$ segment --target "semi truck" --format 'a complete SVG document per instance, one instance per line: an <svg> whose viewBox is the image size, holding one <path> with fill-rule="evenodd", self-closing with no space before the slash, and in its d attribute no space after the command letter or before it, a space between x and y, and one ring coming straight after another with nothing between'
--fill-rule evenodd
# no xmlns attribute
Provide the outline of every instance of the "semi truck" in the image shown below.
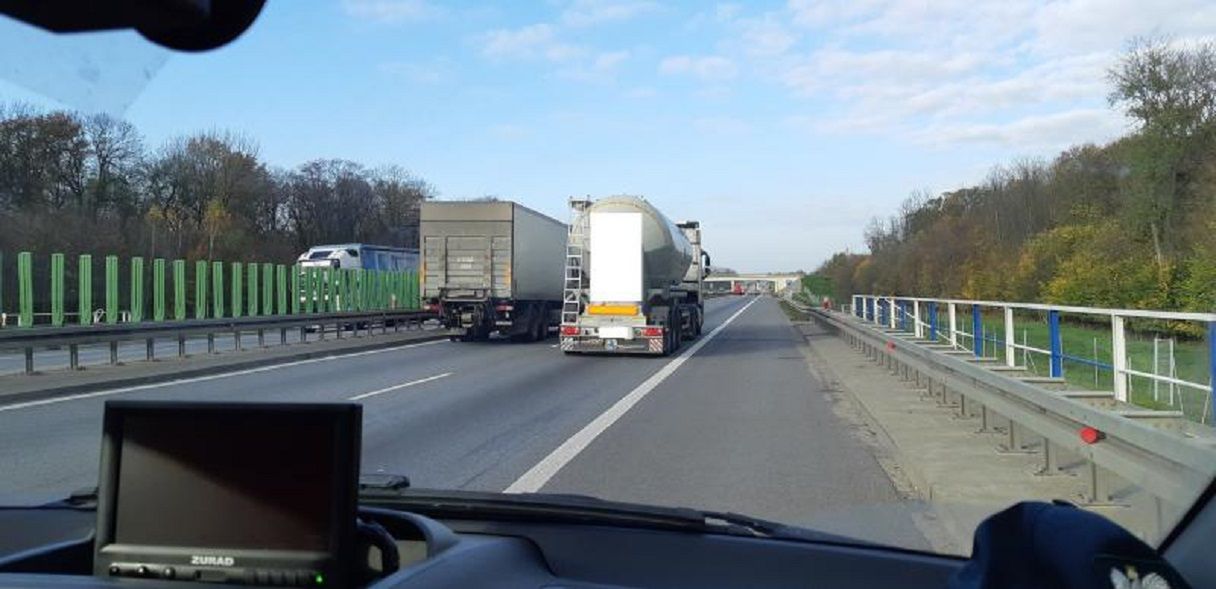
<svg viewBox="0 0 1216 589"><path fill-rule="evenodd" d="M567 232L565 224L514 202L504 201L429 201L421 203L420 218L421 255L420 286L424 307L439 314L452 339L461 341L484 340L496 334L518 341L535 341L548 337L550 327L557 327L562 295L562 268Z"/></svg>
<svg viewBox="0 0 1216 589"><path fill-rule="evenodd" d="M634 196L614 196L597 200L571 199L573 218L567 244L560 347L565 354L609 353L670 355L685 342L701 335L704 317L703 282L710 264L709 254L702 250L700 225L695 221L674 224L645 199Z"/></svg>

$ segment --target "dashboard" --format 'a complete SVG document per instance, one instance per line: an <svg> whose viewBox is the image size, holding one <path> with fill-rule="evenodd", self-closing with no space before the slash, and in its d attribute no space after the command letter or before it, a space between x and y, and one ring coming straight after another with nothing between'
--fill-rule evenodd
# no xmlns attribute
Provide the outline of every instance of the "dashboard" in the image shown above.
<svg viewBox="0 0 1216 589"><path fill-rule="evenodd" d="M392 534L401 562L399 571L359 586L371 588L492 587L571 588L642 587L819 587L854 588L892 586L913 588L944 587L964 560L891 549L605 526L469 519L436 520L412 513L361 507L359 517L377 522ZM91 575L95 513L88 509L0 509L0 588L43 587L189 589L232 585L153 578L111 578ZM292 586L284 578L266 578L262 586Z"/></svg>

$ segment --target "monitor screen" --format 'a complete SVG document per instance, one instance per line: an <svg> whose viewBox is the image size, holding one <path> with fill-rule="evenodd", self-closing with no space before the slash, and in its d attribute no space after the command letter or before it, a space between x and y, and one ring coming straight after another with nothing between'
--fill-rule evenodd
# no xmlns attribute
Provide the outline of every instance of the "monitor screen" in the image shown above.
<svg viewBox="0 0 1216 589"><path fill-rule="evenodd" d="M328 551L333 527L335 428L332 418L319 413L281 413L270 416L256 412L240 413L199 410L184 412L131 412L123 418L115 500L113 542L127 545L315 551Z"/></svg>

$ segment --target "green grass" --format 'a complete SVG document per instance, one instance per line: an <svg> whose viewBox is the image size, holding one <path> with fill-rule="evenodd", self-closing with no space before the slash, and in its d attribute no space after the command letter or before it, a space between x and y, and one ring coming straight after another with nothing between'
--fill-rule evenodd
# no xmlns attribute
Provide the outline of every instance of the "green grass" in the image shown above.
<svg viewBox="0 0 1216 589"><path fill-rule="evenodd" d="M1175 387L1174 402L1170 403L1168 383L1158 383L1158 391L1155 399L1152 379L1134 376L1129 379L1131 390L1130 399L1133 404L1148 408L1182 410L1191 421L1206 422L1205 410L1211 393L1187 387ZM1064 321L1060 327L1064 355L1096 360L1107 365L1111 363L1111 329L1095 325ZM1174 351L1176 377L1190 382L1208 383L1210 378L1206 342L1175 339ZM1127 331L1126 335L1130 369L1142 372L1168 374L1168 343L1163 335L1159 343L1160 367L1153 370L1153 333ZM1091 390L1113 390L1113 379L1109 370L1066 359L1064 363L1064 377L1074 388ZM1046 315L1023 314L1015 318L1015 336L1017 343L1044 349L1050 349ZM983 321L986 336L994 336L1003 343L986 342L985 355L1004 359L1004 326L1003 315L985 315ZM1017 364L1024 364L1038 374L1049 374L1049 357L1043 354L1018 350ZM971 317L960 314L960 328L970 331Z"/></svg>

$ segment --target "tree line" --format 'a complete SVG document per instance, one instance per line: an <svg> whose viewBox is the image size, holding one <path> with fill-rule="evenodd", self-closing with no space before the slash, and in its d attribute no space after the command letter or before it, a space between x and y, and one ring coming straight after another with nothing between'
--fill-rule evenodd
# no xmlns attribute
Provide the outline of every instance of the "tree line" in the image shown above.
<svg viewBox="0 0 1216 589"><path fill-rule="evenodd" d="M816 270L839 300L855 292L1042 302L1091 306L1210 311L1216 306L1216 45L1207 43L1184 46L1161 39L1136 40L1108 73L1110 104L1136 123L1134 131L1106 145L1078 144L1050 160L1022 159L995 168L981 184L937 195L914 192L890 219L873 219L864 234L869 253L838 252Z"/></svg>
<svg viewBox="0 0 1216 589"><path fill-rule="evenodd" d="M0 253L20 251L106 254L203 260L290 262L310 245L337 242L364 242L417 248L419 204L435 194L429 184L396 166L373 168L343 159L316 159L290 169L276 168L261 159L254 141L235 133L208 131L179 137L152 149L131 123L105 114L88 115L64 111L40 111L24 105L0 106Z"/></svg>

